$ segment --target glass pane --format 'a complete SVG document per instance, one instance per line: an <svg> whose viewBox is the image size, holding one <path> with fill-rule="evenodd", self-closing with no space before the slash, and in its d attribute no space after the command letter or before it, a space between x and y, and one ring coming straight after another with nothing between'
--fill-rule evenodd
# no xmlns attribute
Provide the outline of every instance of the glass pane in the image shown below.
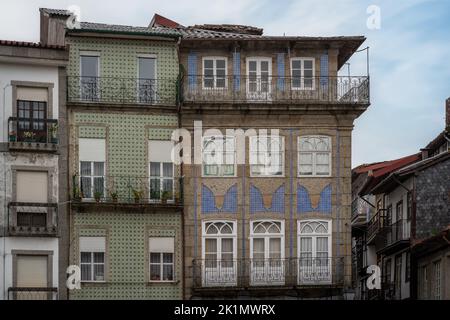
<svg viewBox="0 0 450 320"><path fill-rule="evenodd" d="M265 244L264 238L254 238L253 241L253 255L255 258L255 254L260 254L262 253L264 258Z"/></svg>
<svg viewBox="0 0 450 320"><path fill-rule="evenodd" d="M150 267L150 280L155 281L160 281L161 279L161 268L160 264L151 264Z"/></svg>
<svg viewBox="0 0 450 320"><path fill-rule="evenodd" d="M160 263L161 261L161 254L159 253L150 253L150 263Z"/></svg>
<svg viewBox="0 0 450 320"><path fill-rule="evenodd" d="M90 263L91 261L91 253L89 252L81 252L81 263Z"/></svg>
<svg viewBox="0 0 450 320"><path fill-rule="evenodd" d="M213 66L213 60L209 60L205 59L204 62L204 68L211 68L212 70Z"/></svg>
<svg viewBox="0 0 450 320"><path fill-rule="evenodd" d="M328 251L328 238L326 237L318 237L317 240L317 245L316 243L317 248L317 252L323 252L327 253Z"/></svg>
<svg viewBox="0 0 450 320"><path fill-rule="evenodd" d="M104 281L104 264L95 264L94 267L94 280L97 281Z"/></svg>
<svg viewBox="0 0 450 320"><path fill-rule="evenodd" d="M81 264L81 280L84 281L91 281L91 265L89 264Z"/></svg>
<svg viewBox="0 0 450 320"><path fill-rule="evenodd" d="M153 176L160 176L160 163L158 162L150 162L150 175Z"/></svg>
<svg viewBox="0 0 450 320"><path fill-rule="evenodd" d="M312 238L310 237L301 237L300 240L300 252L303 253L307 253L312 252Z"/></svg>
<svg viewBox="0 0 450 320"><path fill-rule="evenodd" d="M95 252L94 255L94 263L104 263L104 253L102 252Z"/></svg>
<svg viewBox="0 0 450 320"><path fill-rule="evenodd" d="M216 60L216 68L220 69L218 68L224 69L225 67L225 60L221 60L223 59L219 60Z"/></svg>
<svg viewBox="0 0 450 320"><path fill-rule="evenodd" d="M217 239L205 239L205 253L217 253Z"/></svg>
<svg viewBox="0 0 450 320"><path fill-rule="evenodd" d="M295 69L301 69L301 61L299 60L293 60L292 63L292 68Z"/></svg>
<svg viewBox="0 0 450 320"><path fill-rule="evenodd" d="M80 167L81 175L84 176L90 176L91 174L91 162L80 161Z"/></svg>
<svg viewBox="0 0 450 320"><path fill-rule="evenodd" d="M232 253L233 251L233 239L222 239L222 253Z"/></svg>
<svg viewBox="0 0 450 320"><path fill-rule="evenodd" d="M173 163L163 163L163 176L166 177L173 177Z"/></svg>
<svg viewBox="0 0 450 320"><path fill-rule="evenodd" d="M256 71L257 67L256 61L249 61L249 70L252 71Z"/></svg>
<svg viewBox="0 0 450 320"><path fill-rule="evenodd" d="M163 265L163 280L165 281L169 281L173 280L173 265L171 264L169 265Z"/></svg>
<svg viewBox="0 0 450 320"><path fill-rule="evenodd" d="M270 238L269 241L269 258L272 259L277 259L281 258L281 249L282 251L281 244L281 239L279 238Z"/></svg>
<svg viewBox="0 0 450 320"><path fill-rule="evenodd" d="M313 64L312 60L304 60L304 68L307 69L312 69L313 65Z"/></svg>
<svg viewBox="0 0 450 320"><path fill-rule="evenodd" d="M94 162L94 175L97 176L103 176L104 174L104 162Z"/></svg>
<svg viewBox="0 0 450 320"><path fill-rule="evenodd" d="M151 178L153 179L150 179L150 198L153 199L160 199L160 181L159 177L158 179Z"/></svg>
<svg viewBox="0 0 450 320"><path fill-rule="evenodd" d="M94 177L94 192L100 194L100 196L103 196L104 192L104 178L102 177ZM95 197L95 194L94 195Z"/></svg>
<svg viewBox="0 0 450 320"><path fill-rule="evenodd" d="M31 225L35 227L45 227L46 225L46 218L47 214L45 213L33 213L31 216L32 220Z"/></svg>
<svg viewBox="0 0 450 320"><path fill-rule="evenodd" d="M172 263L173 261L173 253L163 253L163 262L166 263Z"/></svg>
<svg viewBox="0 0 450 320"><path fill-rule="evenodd" d="M88 177L82 177L81 180L81 189L82 197L87 198L91 198L93 197L92 193L92 189L91 182L92 184L92 179Z"/></svg>
<svg viewBox="0 0 450 320"><path fill-rule="evenodd" d="M168 198L173 198L173 179L164 179L163 182L163 192L168 192Z"/></svg>

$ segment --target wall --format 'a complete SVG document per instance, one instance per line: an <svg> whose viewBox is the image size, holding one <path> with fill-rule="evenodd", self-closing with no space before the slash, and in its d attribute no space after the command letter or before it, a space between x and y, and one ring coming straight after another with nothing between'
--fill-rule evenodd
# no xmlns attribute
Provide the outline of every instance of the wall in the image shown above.
<svg viewBox="0 0 450 320"><path fill-rule="evenodd" d="M427 289L428 297L425 297L425 299L435 299L435 285L434 262L441 260L441 291L440 295L442 300L450 300L450 248L446 248L422 257L417 260L417 269L419 282L417 286L417 296L419 299L423 297L424 293L420 284L420 280L421 278L420 273L422 267L427 266L428 271L428 285Z"/></svg>

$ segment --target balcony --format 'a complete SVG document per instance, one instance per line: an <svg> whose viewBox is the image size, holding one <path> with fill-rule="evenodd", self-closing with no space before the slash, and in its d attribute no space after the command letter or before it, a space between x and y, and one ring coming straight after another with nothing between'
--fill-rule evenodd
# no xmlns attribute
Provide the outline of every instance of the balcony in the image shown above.
<svg viewBox="0 0 450 320"><path fill-rule="evenodd" d="M79 206L93 205L118 207L123 206L127 207L138 206L151 206L156 208L167 209L171 208L180 209L183 204L183 179L179 177L150 177L146 176L142 177L132 176L92 176L74 175L72 181L72 195L73 203Z"/></svg>
<svg viewBox="0 0 450 320"><path fill-rule="evenodd" d="M57 151L58 141L57 135L58 127L58 121L55 119L38 119L24 118L10 117L8 120L8 145L10 150L33 151L53 152Z"/></svg>
<svg viewBox="0 0 450 320"><path fill-rule="evenodd" d="M336 258L324 257L326 258L290 259L271 259L257 260L253 259L231 260L193 260L193 273L194 289L233 289L283 288L288 289L315 286L326 286L330 287L343 285L344 279L344 257Z"/></svg>
<svg viewBox="0 0 450 320"><path fill-rule="evenodd" d="M411 222L405 219L401 219L390 225L384 228L383 237L384 241L382 249L381 249L384 254L389 254L391 253L409 246L410 234L410 230Z"/></svg>
<svg viewBox="0 0 450 320"><path fill-rule="evenodd" d="M8 205L7 231L9 236L31 236L50 237L54 237L58 235L58 208L56 203L40 203L18 202L10 202Z"/></svg>
<svg viewBox="0 0 450 320"><path fill-rule="evenodd" d="M127 78L103 77L93 77L67 76L67 99L69 103L92 104L103 104L101 103L124 105L139 105L143 106L162 105L166 106L168 105L175 106L177 99L177 92L178 86L177 79L149 79Z"/></svg>
<svg viewBox="0 0 450 320"><path fill-rule="evenodd" d="M8 300L57 300L57 292L58 292L56 287L8 287Z"/></svg>
<svg viewBox="0 0 450 320"><path fill-rule="evenodd" d="M369 78L364 76L348 77L280 77L274 76L258 77L234 76L212 77L186 75L182 88L182 100L186 103L293 103L306 104L310 103L353 104L369 104Z"/></svg>
<svg viewBox="0 0 450 320"><path fill-rule="evenodd" d="M370 220L368 223L367 230L367 243L369 244L373 242L381 232L386 225L387 221L387 217L385 213L386 211L385 209L381 209L376 212L376 213Z"/></svg>

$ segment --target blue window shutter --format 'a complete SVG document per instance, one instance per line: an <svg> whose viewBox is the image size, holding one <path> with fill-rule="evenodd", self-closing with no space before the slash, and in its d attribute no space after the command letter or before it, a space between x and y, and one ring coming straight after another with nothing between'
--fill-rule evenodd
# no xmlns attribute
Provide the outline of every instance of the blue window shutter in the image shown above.
<svg viewBox="0 0 450 320"><path fill-rule="evenodd" d="M188 56L188 80L189 88L191 89L195 89L197 80L197 55L198 54L190 52Z"/></svg>
<svg viewBox="0 0 450 320"><path fill-rule="evenodd" d="M241 68L240 63L240 52L234 52L233 55L233 76L234 82L233 80L234 87L234 91L240 91L240 68Z"/></svg>
<svg viewBox="0 0 450 320"><path fill-rule="evenodd" d="M327 86L328 84L329 75L328 60L328 54L322 54L320 60L320 82L321 86Z"/></svg>
<svg viewBox="0 0 450 320"><path fill-rule="evenodd" d="M278 90L283 91L284 91L285 83L285 54L283 53L278 53L277 56L277 69L278 75L277 86Z"/></svg>

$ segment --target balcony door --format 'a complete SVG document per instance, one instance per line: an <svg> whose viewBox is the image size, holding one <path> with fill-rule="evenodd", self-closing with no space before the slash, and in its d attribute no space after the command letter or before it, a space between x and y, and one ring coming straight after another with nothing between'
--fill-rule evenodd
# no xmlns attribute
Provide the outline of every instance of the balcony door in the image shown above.
<svg viewBox="0 0 450 320"><path fill-rule="evenodd" d="M156 101L157 93L156 68L156 57L138 57L138 94L138 101L141 103L153 103Z"/></svg>
<svg viewBox="0 0 450 320"><path fill-rule="evenodd" d="M271 58L253 57L255 58L247 58L247 99L259 101L260 100L271 100L271 87L272 83L271 72L272 67L271 62Z"/></svg>
<svg viewBox="0 0 450 320"><path fill-rule="evenodd" d="M282 221L255 221L251 223L251 241L250 245L251 263L251 285L283 285L285 281L284 247L284 225Z"/></svg>
<svg viewBox="0 0 450 320"><path fill-rule="evenodd" d="M18 124L17 133L18 141L36 142L45 143L47 142L47 125L46 121L47 117L47 103L42 101L33 101L17 100L17 106Z"/></svg>
<svg viewBox="0 0 450 320"><path fill-rule="evenodd" d="M306 220L304 221L299 221L299 227L298 225L299 235L298 241L299 245L298 278L299 284L324 284L331 283L332 279L331 238L331 221L315 220Z"/></svg>
<svg viewBox="0 0 450 320"><path fill-rule="evenodd" d="M97 101L100 97L99 68L99 56L94 54L83 54L80 58L80 94L81 100L86 101Z"/></svg>
<svg viewBox="0 0 450 320"><path fill-rule="evenodd" d="M237 282L236 242L236 229L235 222L225 221L212 221L203 223L203 244L202 257L203 261L202 266L202 282L203 286L235 286Z"/></svg>

